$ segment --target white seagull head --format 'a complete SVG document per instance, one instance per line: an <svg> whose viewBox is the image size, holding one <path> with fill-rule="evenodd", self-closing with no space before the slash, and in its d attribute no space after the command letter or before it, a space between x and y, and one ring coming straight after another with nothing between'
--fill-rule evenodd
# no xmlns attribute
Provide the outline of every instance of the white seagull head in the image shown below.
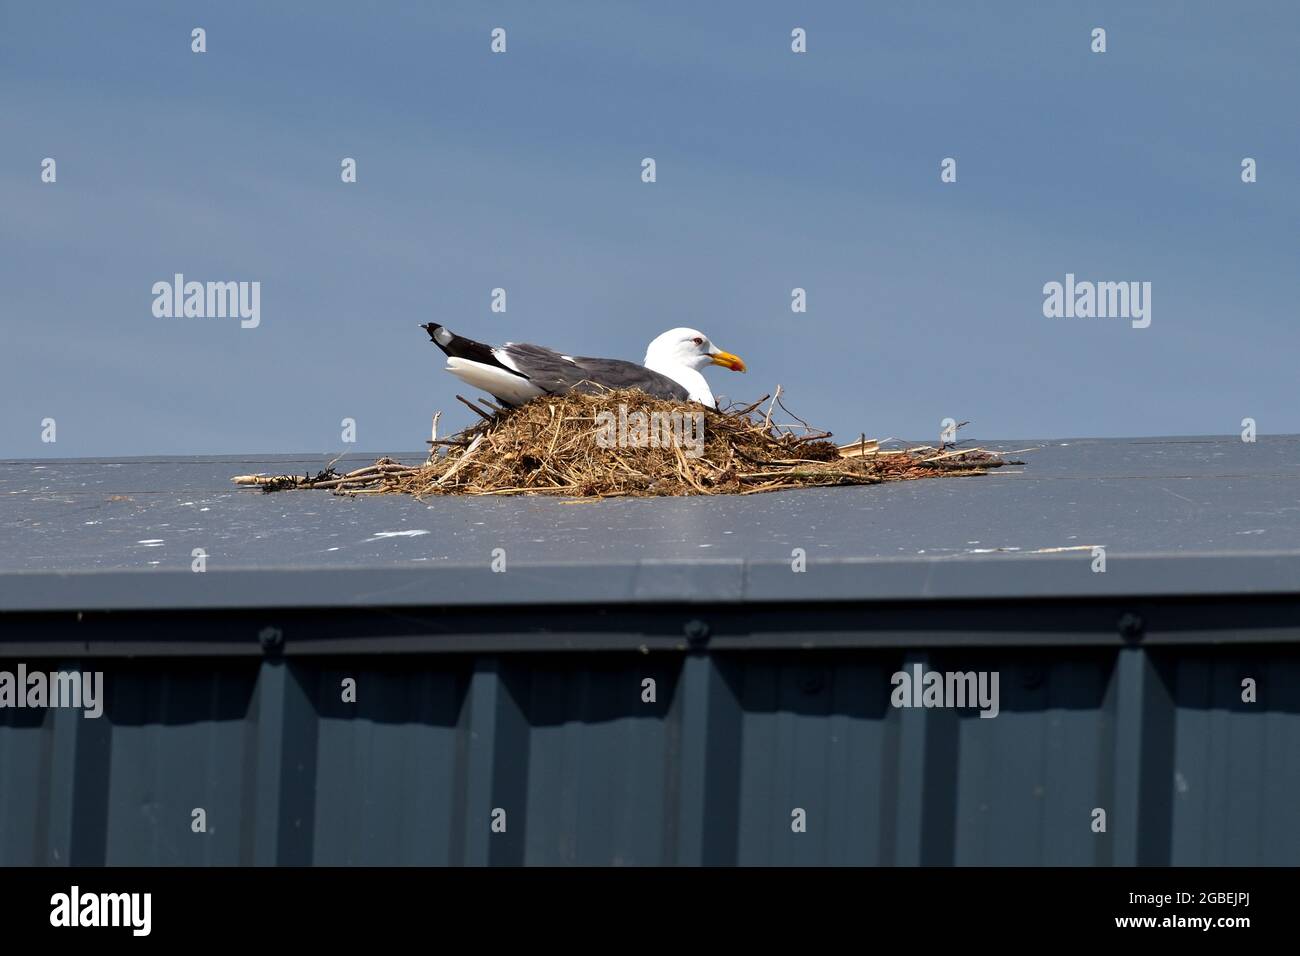
<svg viewBox="0 0 1300 956"><path fill-rule="evenodd" d="M700 370L710 365L718 365L735 371L746 372L745 362L737 356L719 349L701 332L692 328L679 327L662 333L649 344L643 365L680 383L690 394L690 400L716 407L716 402Z"/></svg>
<svg viewBox="0 0 1300 956"><path fill-rule="evenodd" d="M678 365L698 371L711 364L742 372L746 370L744 362L737 356L719 349L701 331L683 327L666 331L654 339L648 346L644 363L648 367L667 364Z"/></svg>

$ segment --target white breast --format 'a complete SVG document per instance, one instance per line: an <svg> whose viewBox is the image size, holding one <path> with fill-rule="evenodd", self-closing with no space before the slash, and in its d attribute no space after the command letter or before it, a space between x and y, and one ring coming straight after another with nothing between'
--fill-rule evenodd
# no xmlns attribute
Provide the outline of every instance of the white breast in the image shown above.
<svg viewBox="0 0 1300 956"><path fill-rule="evenodd" d="M688 391L689 400L706 405L711 408L716 408L717 404L706 379L699 371L679 364L670 364L659 365L647 363L647 367L672 379Z"/></svg>

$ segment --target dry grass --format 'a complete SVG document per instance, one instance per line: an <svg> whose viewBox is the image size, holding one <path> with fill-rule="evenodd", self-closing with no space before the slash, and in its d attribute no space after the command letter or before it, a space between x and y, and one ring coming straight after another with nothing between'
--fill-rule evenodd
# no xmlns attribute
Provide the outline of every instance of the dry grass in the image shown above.
<svg viewBox="0 0 1300 956"><path fill-rule="evenodd" d="M772 422L772 413L780 403L780 389L764 414L757 411L767 398L746 407L720 411L655 399L633 390L539 398L518 409L487 413L467 402L483 419L450 439L432 439L430 459L422 465L403 465L388 458L344 475L330 468L313 476L238 476L233 481L271 491L299 488L328 489L340 494L481 495L545 494L588 498L709 494L752 494L791 488L867 484L934 477L979 475L1008 462L982 449L946 450L927 447L884 452L867 439L839 448L805 423L782 425ZM700 412L704 419L702 445L690 440L696 433L686 432L687 441L650 441L635 447L603 447L599 439L602 411L620 417L620 404L635 424L635 412L658 413L662 420Z"/></svg>

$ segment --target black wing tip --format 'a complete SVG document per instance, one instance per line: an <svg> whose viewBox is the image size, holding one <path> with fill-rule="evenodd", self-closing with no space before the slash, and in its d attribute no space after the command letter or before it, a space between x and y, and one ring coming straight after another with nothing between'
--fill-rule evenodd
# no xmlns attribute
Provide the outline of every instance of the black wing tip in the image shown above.
<svg viewBox="0 0 1300 956"><path fill-rule="evenodd" d="M426 331L429 335L431 340L436 341L435 336L436 332L442 328L442 326L431 322L420 325L420 327Z"/></svg>

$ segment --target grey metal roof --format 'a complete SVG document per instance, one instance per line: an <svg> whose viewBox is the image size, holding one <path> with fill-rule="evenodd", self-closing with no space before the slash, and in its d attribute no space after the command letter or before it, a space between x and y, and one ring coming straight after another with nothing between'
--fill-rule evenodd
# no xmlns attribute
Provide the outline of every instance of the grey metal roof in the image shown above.
<svg viewBox="0 0 1300 956"><path fill-rule="evenodd" d="M1018 450L1026 464L979 477L730 497L585 501L550 498L347 498L309 490L266 495L229 484L234 473L316 471L333 456L300 456L18 461L0 462L3 548L0 552L0 608L15 610L122 608L562 603L669 600L692 601L889 599L1300 592L1300 436L1264 436L1252 444L1231 438L980 442L984 447ZM1106 547L1107 573L1091 571L1093 545ZM806 549L808 572L791 572L793 548ZM190 571L194 548L208 553L206 574ZM507 574L491 572L495 548L506 550Z"/></svg>

